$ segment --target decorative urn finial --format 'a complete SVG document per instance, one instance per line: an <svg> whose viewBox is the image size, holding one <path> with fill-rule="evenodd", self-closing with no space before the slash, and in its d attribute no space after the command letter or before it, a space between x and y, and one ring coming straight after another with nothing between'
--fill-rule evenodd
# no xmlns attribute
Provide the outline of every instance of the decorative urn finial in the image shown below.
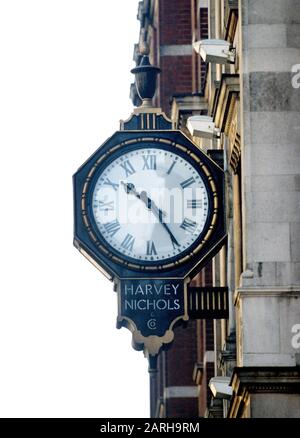
<svg viewBox="0 0 300 438"><path fill-rule="evenodd" d="M130 71L135 75L135 81L136 87L138 94L142 101L141 107L152 107L152 99L154 95L156 90L157 76L161 71L161 69L157 67L151 65L149 59L149 46L145 40L139 44L139 50L142 57L139 65Z"/></svg>

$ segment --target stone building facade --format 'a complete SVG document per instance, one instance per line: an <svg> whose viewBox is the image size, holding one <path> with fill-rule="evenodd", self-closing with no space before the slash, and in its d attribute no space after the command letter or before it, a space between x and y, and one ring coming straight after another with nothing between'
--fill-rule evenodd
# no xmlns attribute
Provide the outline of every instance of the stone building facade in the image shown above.
<svg viewBox="0 0 300 438"><path fill-rule="evenodd" d="M226 175L226 215L228 239L226 244L208 266L193 280L195 285L228 286L230 302L229 320L196 320L176 329L174 346L160 355L158 377L151 379L151 416L156 417L188 416L227 417L300 417L300 285L300 1L295 0L144 0L139 2L138 17L141 25L140 40L149 43L151 61L162 69L154 106L160 106L173 121L176 127L192 137L186 127L187 119L193 115L210 115L221 134L220 138L208 139L193 136L193 140L202 150L219 149L223 154L223 162ZM193 47L193 43L207 38L227 40L235 50L235 62L223 64L205 63ZM213 377L221 377L223 391L212 394L208 386ZM134 103L138 105L138 97L133 85L130 92ZM137 45L134 52L136 63L140 58Z"/></svg>

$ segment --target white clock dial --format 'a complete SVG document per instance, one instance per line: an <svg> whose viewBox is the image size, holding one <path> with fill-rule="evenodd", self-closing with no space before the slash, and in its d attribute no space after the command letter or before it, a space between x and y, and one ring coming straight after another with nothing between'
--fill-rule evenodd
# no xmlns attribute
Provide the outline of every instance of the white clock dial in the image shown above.
<svg viewBox="0 0 300 438"><path fill-rule="evenodd" d="M209 202L207 190L201 175L193 165L178 154L164 149L149 147L143 147L123 154L110 163L102 172L96 182L92 197L92 211L97 228L105 241L112 247L120 253L141 262L165 261L170 258L177 256L192 246L204 229L209 211Z"/></svg>

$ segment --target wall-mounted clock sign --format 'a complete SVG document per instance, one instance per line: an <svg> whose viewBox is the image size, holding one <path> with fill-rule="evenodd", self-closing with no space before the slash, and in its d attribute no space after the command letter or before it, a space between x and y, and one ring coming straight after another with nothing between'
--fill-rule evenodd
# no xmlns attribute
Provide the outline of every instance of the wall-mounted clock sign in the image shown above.
<svg viewBox="0 0 300 438"><path fill-rule="evenodd" d="M140 321L141 330L133 329L141 339L156 335L162 319L165 333L172 322L180 317L187 318L184 294L184 284L187 278L192 278L217 251L225 238L223 203L223 170L185 136L179 131L166 130L162 131L119 131L104 143L83 165L74 176L75 222L75 246L111 279L117 282L122 304L119 309L119 324L135 325Z"/></svg>
<svg viewBox="0 0 300 438"><path fill-rule="evenodd" d="M223 171L208 157L178 131L158 131L154 133L118 132L105 143L79 170L74 176L75 198L75 245L82 248L113 278L116 274L119 278L148 276L149 272L164 276L168 273L183 278L199 264L224 236L223 205Z"/></svg>

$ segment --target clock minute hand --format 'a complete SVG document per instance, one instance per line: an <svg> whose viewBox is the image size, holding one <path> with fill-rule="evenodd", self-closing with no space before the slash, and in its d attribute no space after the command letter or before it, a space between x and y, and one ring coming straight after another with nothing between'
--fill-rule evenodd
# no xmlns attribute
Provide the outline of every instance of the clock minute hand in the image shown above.
<svg viewBox="0 0 300 438"><path fill-rule="evenodd" d="M177 246L181 246L180 245L175 237L167 225L167 224L162 221L160 221L168 233L172 242L173 248L175 248L175 244Z"/></svg>
<svg viewBox="0 0 300 438"><path fill-rule="evenodd" d="M144 202L148 209L151 210L158 219L160 223L161 223L168 233L172 242L174 248L176 246L174 245L180 246L180 245L168 226L167 225L163 220L163 217L165 214L162 210L158 208L154 201L153 201L148 197L146 192L142 191L140 195L140 199Z"/></svg>
<svg viewBox="0 0 300 438"><path fill-rule="evenodd" d="M121 183L123 186L127 194L132 194L142 201L146 206L148 209L152 211L166 230L168 233L172 242L174 249L175 245L180 246L180 245L175 237L165 222L163 222L163 216L165 216L165 212L157 207L155 203L148 196L147 194L144 190L140 193L137 192L133 183L124 183L122 180Z"/></svg>
<svg viewBox="0 0 300 438"><path fill-rule="evenodd" d="M159 221L162 222L162 218L167 214L164 211L158 208L154 201L153 201L150 199L145 191L142 191L140 194L140 198L145 204L147 208L153 212L156 217L158 217Z"/></svg>

